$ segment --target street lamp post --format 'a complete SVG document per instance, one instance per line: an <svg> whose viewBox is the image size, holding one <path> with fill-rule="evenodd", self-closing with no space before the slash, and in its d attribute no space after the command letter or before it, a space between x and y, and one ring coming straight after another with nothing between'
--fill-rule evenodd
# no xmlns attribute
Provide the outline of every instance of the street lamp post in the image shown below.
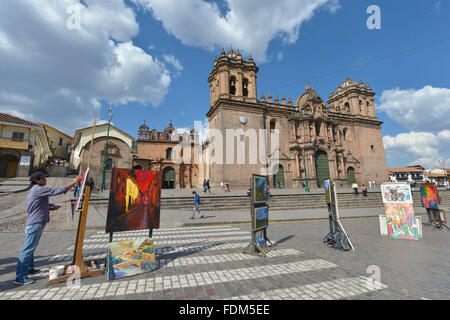
<svg viewBox="0 0 450 320"><path fill-rule="evenodd" d="M101 192L103 192L105 188L106 174L107 155L108 151L108 142L109 138L110 124L112 116L112 110L111 105L109 109L108 120L108 125L106 141L105 148L105 154L103 170L102 181Z"/></svg>

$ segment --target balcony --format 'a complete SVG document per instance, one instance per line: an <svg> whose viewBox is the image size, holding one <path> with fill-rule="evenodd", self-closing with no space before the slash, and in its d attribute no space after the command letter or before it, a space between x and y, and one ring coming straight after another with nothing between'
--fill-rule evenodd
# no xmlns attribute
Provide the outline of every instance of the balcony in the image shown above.
<svg viewBox="0 0 450 320"><path fill-rule="evenodd" d="M29 142L29 140L20 140L11 138L7 138L1 137L0 140L0 148L7 149L27 150L28 150Z"/></svg>

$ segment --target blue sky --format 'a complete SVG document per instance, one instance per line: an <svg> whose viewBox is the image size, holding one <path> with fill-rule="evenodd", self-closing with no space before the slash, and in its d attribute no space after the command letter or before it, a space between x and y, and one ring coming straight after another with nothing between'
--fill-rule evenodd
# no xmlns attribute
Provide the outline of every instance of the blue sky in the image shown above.
<svg viewBox="0 0 450 320"><path fill-rule="evenodd" d="M173 0L111 0L106 10L105 1L88 0L82 1L81 26L83 31L98 39L95 44L73 30L55 29L30 1L20 0L13 7L0 4L8 16L21 15L31 24L36 23L35 29L48 30L35 35L47 43L46 47L38 47L42 54L35 57L31 54L26 60L33 66L39 63L44 73L57 74L62 67L68 67L65 75L55 76L55 80L39 80L38 72L30 74L31 66L22 74L13 69L17 53L13 57L11 47L28 55L25 45L13 45L24 35L12 31L9 22L0 23L0 56L12 66L1 73L0 84L7 81L5 74L14 74L18 83L0 92L0 110L11 110L31 120L47 122L70 134L78 127L91 123L93 118L106 120L109 104L113 104L113 124L135 137L139 126L145 118L149 127L164 130L171 118L175 127L192 127L195 120L204 120L209 107L209 86L207 80L215 57L220 56L221 47L239 49L246 58L251 52L259 66L258 93L290 97L293 101L304 92L305 85L308 80L324 100L347 77L369 84L376 93L377 115L384 122L382 130L389 167L419 163L427 167L434 167L438 158L446 159L446 166L450 168L450 63L448 57L450 50L450 2L441 0L375 1L353 0L300 0L260 1L258 8L252 7L255 1L186 0L182 4ZM366 23L370 15L365 12L370 5L378 5L381 10L381 30L368 30ZM79 4L75 0L43 2L66 20L65 4ZM105 56L110 57L112 52L126 61L140 61L135 64L129 62L120 68L103 67L113 60L102 60ZM60 51L69 56L57 63L50 56L61 56ZM45 100L46 104L38 107L30 108L38 100ZM92 75L79 71L97 69ZM114 40L114 45L108 45L108 40ZM22 91L16 89L21 85L25 86ZM53 115L46 118L45 111ZM69 80L67 74L74 74ZM50 58L39 60L46 55Z"/></svg>

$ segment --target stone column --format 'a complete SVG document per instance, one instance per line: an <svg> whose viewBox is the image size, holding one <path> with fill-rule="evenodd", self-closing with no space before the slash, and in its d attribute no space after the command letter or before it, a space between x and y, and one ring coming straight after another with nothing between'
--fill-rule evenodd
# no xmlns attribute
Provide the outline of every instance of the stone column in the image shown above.
<svg viewBox="0 0 450 320"><path fill-rule="evenodd" d="M236 96L238 97L242 97L243 95L243 76L242 72L238 72L238 77L236 85Z"/></svg>
<svg viewBox="0 0 450 320"><path fill-rule="evenodd" d="M294 178L301 178L299 162L299 155L297 151L295 154L296 167L295 165L296 171L296 172L294 176Z"/></svg>

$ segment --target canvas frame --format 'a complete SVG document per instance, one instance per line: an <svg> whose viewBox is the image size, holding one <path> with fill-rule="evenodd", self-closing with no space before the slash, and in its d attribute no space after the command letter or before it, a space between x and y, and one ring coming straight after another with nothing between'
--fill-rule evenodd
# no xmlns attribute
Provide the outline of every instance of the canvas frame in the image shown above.
<svg viewBox="0 0 450 320"><path fill-rule="evenodd" d="M88 180L89 170L89 166L83 174L82 184L80 190L79 189L79 193L75 206L75 211L80 211L84 208L82 207L83 203L84 194L87 178Z"/></svg>

